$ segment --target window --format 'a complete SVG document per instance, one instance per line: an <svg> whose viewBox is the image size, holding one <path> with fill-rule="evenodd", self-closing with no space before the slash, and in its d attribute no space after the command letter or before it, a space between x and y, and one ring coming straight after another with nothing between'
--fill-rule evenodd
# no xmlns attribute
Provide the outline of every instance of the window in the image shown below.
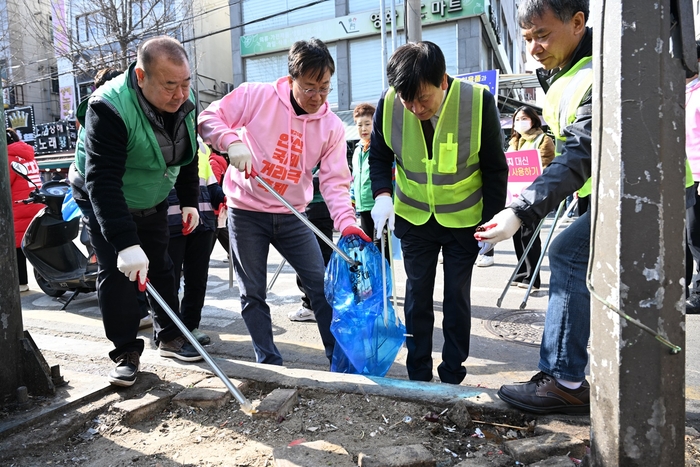
<svg viewBox="0 0 700 467"><path fill-rule="evenodd" d="M307 22L308 18L321 19L335 17L335 2L325 1L304 8L300 8L309 3L309 0L279 0L274 2L257 0L242 0L242 17L244 25L244 35L262 31L282 28Z"/></svg>
<svg viewBox="0 0 700 467"><path fill-rule="evenodd" d="M52 66L50 67L51 79L51 92L56 94L59 93L59 86L58 71L57 66Z"/></svg>
<svg viewBox="0 0 700 467"><path fill-rule="evenodd" d="M88 24L88 15L82 15L76 17L76 38L79 43L85 42L89 40L88 33L89 29Z"/></svg>

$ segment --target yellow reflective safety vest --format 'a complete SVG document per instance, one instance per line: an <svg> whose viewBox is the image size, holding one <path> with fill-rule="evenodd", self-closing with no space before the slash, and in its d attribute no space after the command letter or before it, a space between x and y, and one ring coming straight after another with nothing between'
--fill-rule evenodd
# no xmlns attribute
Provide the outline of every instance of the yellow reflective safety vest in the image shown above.
<svg viewBox="0 0 700 467"><path fill-rule="evenodd" d="M433 158L429 158L426 142L420 120L403 106L392 86L385 95L382 124L385 140L396 156L396 182L394 206L396 214L415 225L425 224L433 214L440 225L450 228L461 228L474 226L481 221L483 204L481 188L482 181L478 155L481 144L481 131L484 87L454 78L447 91L447 95L435 129L432 146Z"/></svg>
<svg viewBox="0 0 700 467"><path fill-rule="evenodd" d="M560 156L565 140L563 130L575 120L577 111L582 101L592 89L593 80L592 57L584 57L563 75L553 82L546 94L543 109L543 116L550 128L555 138L555 156ZM584 197L591 194L591 181L590 177L578 191L579 197Z"/></svg>

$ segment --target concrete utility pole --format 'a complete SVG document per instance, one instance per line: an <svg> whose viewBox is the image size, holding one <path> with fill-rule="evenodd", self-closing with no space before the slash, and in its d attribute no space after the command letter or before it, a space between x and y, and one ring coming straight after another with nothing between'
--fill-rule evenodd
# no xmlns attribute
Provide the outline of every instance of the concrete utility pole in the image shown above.
<svg viewBox="0 0 700 467"><path fill-rule="evenodd" d="M56 384L64 384L58 365L50 368L28 333L23 333L23 327L16 259L14 225L8 163L0 163L0 211L3 215L0 219L0 268L3 272L0 276L0 354L5 362L0 366L0 407L9 402L27 403L29 394L47 396L55 393ZM0 138L0 155L5 162L8 158L6 138ZM0 127L5 134L5 111L0 111L1 122ZM4 108L2 96L0 93L0 109Z"/></svg>
<svg viewBox="0 0 700 467"><path fill-rule="evenodd" d="M0 269L5 272L0 275L0 354L6 362L0 366L0 406L8 397L13 400L22 379L21 372L21 353L20 340L22 336L22 324L16 260L14 227L8 168L7 162L3 162L0 166L0 212L4 213L0 218ZM0 138L0 152L3 161L7 161L7 149L6 138ZM0 125L5 135L5 112L1 111L2 121ZM2 96L0 93L0 108L3 108Z"/></svg>
<svg viewBox="0 0 700 467"><path fill-rule="evenodd" d="M685 387L684 375L685 351L674 353L661 339L681 347L685 345L683 276L685 199L684 192L684 95L685 73L679 52L681 44L680 24L672 25L672 12L683 0L653 2L645 0L640 2L593 2L590 12L598 16L594 33L593 181L591 250L592 286L595 292L592 296L590 365L592 380L591 402L592 462L595 466L658 466L671 467L684 465ZM612 310L619 310L661 335L659 340ZM693 54L695 49L692 30L689 35ZM606 300L610 306L604 306L594 294Z"/></svg>
<svg viewBox="0 0 700 467"><path fill-rule="evenodd" d="M421 0L405 0L405 6L406 42L418 42L422 41L421 5Z"/></svg>

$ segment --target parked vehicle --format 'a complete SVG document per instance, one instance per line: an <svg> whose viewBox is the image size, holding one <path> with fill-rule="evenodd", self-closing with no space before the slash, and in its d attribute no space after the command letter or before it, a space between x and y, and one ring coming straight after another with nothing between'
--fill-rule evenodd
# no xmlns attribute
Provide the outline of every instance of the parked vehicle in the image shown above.
<svg viewBox="0 0 700 467"><path fill-rule="evenodd" d="M40 189L28 178L26 167L13 161L12 169L35 186L35 190L30 194L30 198L16 202L45 204L45 208L40 211L30 223L23 237L21 248L27 259L33 267L35 278L42 291L52 297L60 297L67 292L73 292L67 300L61 300L63 304L62 311L81 293L95 292L96 288L97 270L97 262L86 229L82 229L80 240L89 252L87 257L74 242L81 230L81 216L65 221L62 215L62 206L65 195L72 188L64 181L47 181Z"/></svg>

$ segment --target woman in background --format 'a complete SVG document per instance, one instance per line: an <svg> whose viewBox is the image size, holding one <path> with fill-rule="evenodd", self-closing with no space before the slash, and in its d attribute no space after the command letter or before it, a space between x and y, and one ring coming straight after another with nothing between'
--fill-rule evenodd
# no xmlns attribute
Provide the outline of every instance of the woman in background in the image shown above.
<svg viewBox="0 0 700 467"><path fill-rule="evenodd" d="M533 108L528 106L522 106L513 114L512 131L507 152L531 149L538 149L543 168L547 167L554 157L555 153L554 143L550 137L544 133L541 120ZM511 285L527 289L531 281L533 282L532 290L538 290L541 285L539 271L533 276L534 270L541 253L541 242L538 234L532 246L527 254L525 260L519 269ZM527 228L524 224L513 236L514 247L518 260L523 257L523 253L534 233L533 229Z"/></svg>
<svg viewBox="0 0 700 467"><path fill-rule="evenodd" d="M29 177L37 187L41 187L40 171L35 159L35 155L33 147L23 142L12 128L8 128L6 131L9 171L13 212L18 275L19 279L19 292L28 292L28 276L26 259L21 249L22 238L29 224L38 211L42 209L43 205L36 203L25 204L17 201L26 200L34 189L32 184L13 171L11 167L12 162L17 162L25 166Z"/></svg>

